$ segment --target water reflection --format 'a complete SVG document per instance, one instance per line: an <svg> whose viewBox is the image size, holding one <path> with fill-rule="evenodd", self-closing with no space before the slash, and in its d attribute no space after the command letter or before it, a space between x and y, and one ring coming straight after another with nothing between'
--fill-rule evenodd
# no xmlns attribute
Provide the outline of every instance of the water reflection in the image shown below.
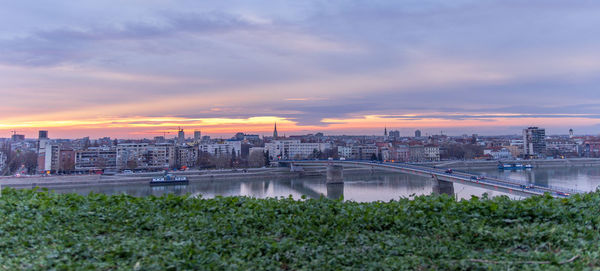
<svg viewBox="0 0 600 271"><path fill-rule="evenodd" d="M332 199L339 199L343 197L344 195L344 183L337 183L333 184L327 184L327 198Z"/></svg>
<svg viewBox="0 0 600 271"><path fill-rule="evenodd" d="M529 170L501 171L493 169L484 170L480 170L481 173L489 176L502 177L523 180L537 185L562 187L585 191L594 191L600 184L600 167L555 167L553 168L536 168Z"/></svg>
<svg viewBox="0 0 600 271"><path fill-rule="evenodd" d="M324 176L293 178L262 178L243 180L215 180L193 181L188 185L166 186L155 186L151 187L147 184L110 185L96 186L86 186L71 188L53 188L56 192L86 194L93 192L97 193L114 194L124 193L135 196L162 195L169 193L179 195L188 194L199 197L210 198L217 196L236 196L240 195L259 198L280 197L286 197L291 196L296 199L300 199L304 195L311 198L325 197L335 199L342 197L346 200L363 202L380 200L385 201L402 198L409 198L419 195L428 195L435 192L455 195L459 199L467 199L474 195L480 196L486 193L490 196L507 195L500 192L487 190L479 187L457 183L439 186L433 179L397 173L371 173L367 171L362 173L353 172L344 174L345 183L336 185L326 185ZM552 185L590 191L595 190L600 183L600 168L569 167L571 168L542 168L530 170L512 171L500 171L496 169L478 171L483 175L511 178L523 180L540 185ZM513 198L520 198L514 196L508 195Z"/></svg>

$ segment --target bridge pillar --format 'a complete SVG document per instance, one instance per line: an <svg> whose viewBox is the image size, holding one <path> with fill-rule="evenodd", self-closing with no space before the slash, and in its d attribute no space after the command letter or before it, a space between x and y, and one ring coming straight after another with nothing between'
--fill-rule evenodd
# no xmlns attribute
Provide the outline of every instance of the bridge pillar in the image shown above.
<svg viewBox="0 0 600 271"><path fill-rule="evenodd" d="M454 196L454 190L453 183L448 181L438 180L437 176L433 176L434 180L433 189L432 193L437 194L446 194L450 196Z"/></svg>
<svg viewBox="0 0 600 271"><path fill-rule="evenodd" d="M342 183L343 185L343 166L339 165L328 164L327 169L327 184L338 184Z"/></svg>
<svg viewBox="0 0 600 271"><path fill-rule="evenodd" d="M327 187L327 198L332 199L340 199L344 194L344 183L332 183L326 185Z"/></svg>

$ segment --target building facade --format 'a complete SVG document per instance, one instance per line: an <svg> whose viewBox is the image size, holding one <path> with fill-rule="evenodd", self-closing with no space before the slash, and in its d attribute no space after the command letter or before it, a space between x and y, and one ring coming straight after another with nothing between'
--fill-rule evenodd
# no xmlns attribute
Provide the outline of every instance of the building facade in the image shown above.
<svg viewBox="0 0 600 271"><path fill-rule="evenodd" d="M433 145L427 145L423 147L423 157L425 161L440 161L440 150L439 146Z"/></svg>
<svg viewBox="0 0 600 271"><path fill-rule="evenodd" d="M546 145L545 130L537 127L530 127L523 130L523 153L525 157L530 159L533 158L544 157L546 150Z"/></svg>
<svg viewBox="0 0 600 271"><path fill-rule="evenodd" d="M274 141L265 144L265 151L269 151L269 158L272 160L283 160L298 159L317 158L313 157L316 153L325 151L328 149L332 149L332 143L303 143L298 140L272 140Z"/></svg>
<svg viewBox="0 0 600 271"><path fill-rule="evenodd" d="M7 164L7 156L4 152L0 151L0 176L3 173L5 168L6 168Z"/></svg>
<svg viewBox="0 0 600 271"><path fill-rule="evenodd" d="M75 171L91 171L111 169L116 169L117 165L117 150L109 148L92 147L85 150L79 150L75 151Z"/></svg>
<svg viewBox="0 0 600 271"><path fill-rule="evenodd" d="M237 158L241 156L241 141L223 141L223 142L200 144L198 148L200 152L204 152L215 156L232 155L232 153L235 153Z"/></svg>
<svg viewBox="0 0 600 271"><path fill-rule="evenodd" d="M161 144L151 145L147 143L122 143L117 145L117 169L121 170L125 169L136 170L140 169L147 170L156 170L172 168L175 164L175 151L173 146L169 144Z"/></svg>

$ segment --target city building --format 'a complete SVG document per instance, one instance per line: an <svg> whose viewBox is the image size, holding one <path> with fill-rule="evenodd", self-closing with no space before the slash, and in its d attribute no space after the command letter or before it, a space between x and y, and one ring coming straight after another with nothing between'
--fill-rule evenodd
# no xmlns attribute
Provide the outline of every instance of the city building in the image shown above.
<svg viewBox="0 0 600 271"><path fill-rule="evenodd" d="M194 142L198 143L202 140L201 131L199 131L195 130L194 133Z"/></svg>
<svg viewBox="0 0 600 271"><path fill-rule="evenodd" d="M193 167L197 165L198 157L198 148L194 146L188 146L190 145L186 146L178 146L176 149L176 165L180 168L184 167L189 168Z"/></svg>
<svg viewBox="0 0 600 271"><path fill-rule="evenodd" d="M416 130L415 133L415 138L420 138L421 136L421 131L420 130Z"/></svg>
<svg viewBox="0 0 600 271"><path fill-rule="evenodd" d="M301 143L300 140L272 140L274 141L265 144L265 151L268 151L271 160L282 160L297 159L318 158L317 155L333 147L331 143Z"/></svg>
<svg viewBox="0 0 600 271"><path fill-rule="evenodd" d="M521 157L523 149L522 145L511 145L507 146L502 146L509 151L512 157Z"/></svg>
<svg viewBox="0 0 600 271"><path fill-rule="evenodd" d="M440 161L440 150L439 146L433 145L427 145L423 147L423 159L426 161Z"/></svg>
<svg viewBox="0 0 600 271"><path fill-rule="evenodd" d="M423 145L411 145L409 148L410 152L409 159L411 162L421 162L425 160L425 149Z"/></svg>
<svg viewBox="0 0 600 271"><path fill-rule="evenodd" d="M7 156L4 152L0 151L0 174L1 176L3 172L7 165Z"/></svg>
<svg viewBox="0 0 600 271"><path fill-rule="evenodd" d="M393 130L389 132L388 137L393 140L396 140L400 138L400 131L398 130Z"/></svg>
<svg viewBox="0 0 600 271"><path fill-rule="evenodd" d="M11 136L11 140L14 141L23 141L25 140L25 136L20 134L14 134Z"/></svg>
<svg viewBox="0 0 600 271"><path fill-rule="evenodd" d="M111 169L116 169L117 153L116 149L112 148L104 147L91 147L85 150L79 150L75 151L75 171L83 172L86 171L93 171Z"/></svg>
<svg viewBox="0 0 600 271"><path fill-rule="evenodd" d="M400 162L406 162L410 161L410 149L408 145L396 145L394 149L395 153L394 160Z"/></svg>
<svg viewBox="0 0 600 271"><path fill-rule="evenodd" d="M357 160L372 160L373 158L377 158L378 154L378 149L376 145L353 145L352 148L351 158Z"/></svg>
<svg viewBox="0 0 600 271"><path fill-rule="evenodd" d="M537 127L529 127L523 130L523 154L527 159L542 157L545 155L546 150L546 146L545 129L541 129Z"/></svg>
<svg viewBox="0 0 600 271"><path fill-rule="evenodd" d="M136 170L156 170L172 168L175 164L175 154L174 147L169 144L159 144L151 145L147 143L121 143L117 145L117 169L121 170L125 169Z"/></svg>
<svg viewBox="0 0 600 271"><path fill-rule="evenodd" d="M210 143L200 144L198 147L200 152L204 152L213 155L213 156L232 155L234 152L237 158L241 156L241 141L222 141L224 142Z"/></svg>
<svg viewBox="0 0 600 271"><path fill-rule="evenodd" d="M44 130L40 130L38 133L39 137L38 135L38 139L48 139L48 131Z"/></svg>
<svg viewBox="0 0 600 271"><path fill-rule="evenodd" d="M351 157L352 153L352 147L350 146L337 146L337 149L338 155L341 159L342 157L348 159L353 158Z"/></svg>
<svg viewBox="0 0 600 271"><path fill-rule="evenodd" d="M509 160L514 158L511 151L506 147L495 147L497 148L485 149L484 150L483 154L486 155L490 156L492 159L497 160Z"/></svg>
<svg viewBox="0 0 600 271"><path fill-rule="evenodd" d="M177 141L178 144L183 144L185 141L185 134L183 129L179 128L178 130Z"/></svg>
<svg viewBox="0 0 600 271"><path fill-rule="evenodd" d="M61 146L58 144L52 144L48 142L40 141L45 143L39 146L38 151L38 160L37 171L40 173L54 173L58 171L60 166L60 154Z"/></svg>

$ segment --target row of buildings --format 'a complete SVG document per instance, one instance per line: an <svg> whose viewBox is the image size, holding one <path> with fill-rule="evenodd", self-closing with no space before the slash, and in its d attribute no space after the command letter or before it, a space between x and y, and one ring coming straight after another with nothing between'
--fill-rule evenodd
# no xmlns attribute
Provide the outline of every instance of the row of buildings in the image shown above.
<svg viewBox="0 0 600 271"><path fill-rule="evenodd" d="M189 144L176 140L178 143L160 142L148 142L118 143L112 146L89 147L84 149L76 149L46 142L40 141L40 146L38 160L38 173L49 173L69 171L82 172L106 170L161 170L173 168L191 168L197 165L199 154L203 152L218 156L224 155L241 156L241 141L227 141L201 144L193 143Z"/></svg>
<svg viewBox="0 0 600 271"><path fill-rule="evenodd" d="M87 138L73 140L49 139L47 131L40 131L37 140L26 139L20 135L13 135L9 141L10 149L25 152L34 152L37 156L37 173L72 172L83 172L107 170L160 170L170 168L191 168L200 166L202 158L213 157L240 160L248 159L254 153L253 157L264 158L264 162L254 163L258 165L277 160L342 158L356 160L374 160L408 162L438 161L444 159L489 159L504 160L518 158L526 159L550 157L556 158L571 157L600 157L600 137L576 137L571 129L568 136L546 136L544 128L530 127L523 130L522 136L495 136L481 137L477 135L447 136L442 134L422 137L420 131L415 131L414 137L400 137L399 131L384 131L383 136L327 136L321 133L296 136L280 137L275 126L272 136L268 137L238 133L229 139L214 139L201 135L200 131L195 131L192 138L186 138L183 130L179 129L176 137L169 139L163 136L152 139L132 140L118 140L105 137L94 140ZM0 169L6 166L9 156L0 150Z"/></svg>

